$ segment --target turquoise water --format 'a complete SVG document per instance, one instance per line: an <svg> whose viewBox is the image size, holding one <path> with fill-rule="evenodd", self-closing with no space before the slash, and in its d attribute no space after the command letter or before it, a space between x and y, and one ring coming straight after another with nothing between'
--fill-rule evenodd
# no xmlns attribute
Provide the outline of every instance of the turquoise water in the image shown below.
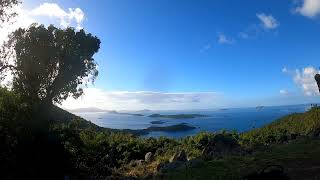
<svg viewBox="0 0 320 180"><path fill-rule="evenodd" d="M242 132L265 125L283 116L293 113L305 112L308 109L309 105L294 105L290 106L281 106L265 107L261 109L253 108L239 108L219 110L207 110L185 111L153 111L143 114L146 116L138 116L115 114L104 112L88 112L74 113L100 126L116 129L144 129L153 126L167 126L182 123L186 123L192 126L196 127L196 129L180 132L152 132L145 136L150 137L154 137L165 136L177 138L195 134L202 131L216 131L224 129L227 130L237 130L238 132ZM189 114L202 114L210 116L190 119L174 119L154 118L146 117L149 115L154 113L165 114L177 114L182 113ZM163 124L151 124L151 122L156 120L160 120L164 122Z"/></svg>

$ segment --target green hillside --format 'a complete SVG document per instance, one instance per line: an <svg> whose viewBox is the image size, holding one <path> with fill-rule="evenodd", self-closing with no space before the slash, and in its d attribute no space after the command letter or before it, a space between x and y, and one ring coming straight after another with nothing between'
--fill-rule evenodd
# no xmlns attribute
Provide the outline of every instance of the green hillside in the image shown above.
<svg viewBox="0 0 320 180"><path fill-rule="evenodd" d="M308 111L304 113L297 113L285 116L261 128L258 128L242 134L241 137L245 143L254 144L254 145L258 144L262 144L266 145L277 142L280 143L285 142L292 139L295 139L300 136L318 136L320 132L320 107L313 107Z"/></svg>
<svg viewBox="0 0 320 180"><path fill-rule="evenodd" d="M320 159L320 142L318 138L320 121L319 116L320 108L315 107L305 113L289 115L261 128L244 133L230 132L225 131L214 133L203 132L196 135L176 140L164 137L157 138L143 138L133 135L134 131L121 131L100 127L82 118L54 106L49 109L31 105L19 95L0 87L0 113L1 117L0 126L0 152L2 175L3 179L19 179L27 177L34 179L60 179L66 176L72 179L81 179L85 178L98 179L110 178L115 179L131 178L136 179L151 179L155 178L174 179L208 179L240 179L252 173L261 171L266 165L277 164L285 168L287 175L293 178L302 179L319 175ZM53 172L54 176L47 177Z"/></svg>

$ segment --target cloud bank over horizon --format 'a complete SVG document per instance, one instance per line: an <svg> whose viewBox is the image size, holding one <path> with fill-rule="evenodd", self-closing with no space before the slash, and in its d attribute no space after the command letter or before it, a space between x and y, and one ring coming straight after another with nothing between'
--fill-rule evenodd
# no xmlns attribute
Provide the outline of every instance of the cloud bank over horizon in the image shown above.
<svg viewBox="0 0 320 180"><path fill-rule="evenodd" d="M190 92L168 93L163 92L141 91L130 92L126 91L114 91L112 92L97 88L84 88L84 95L77 99L69 98L62 103L61 107L67 109L72 109L92 107L98 108L106 110L139 110L143 109L162 110L171 110L194 109L203 109L214 108L224 103L223 95L219 93L215 92Z"/></svg>

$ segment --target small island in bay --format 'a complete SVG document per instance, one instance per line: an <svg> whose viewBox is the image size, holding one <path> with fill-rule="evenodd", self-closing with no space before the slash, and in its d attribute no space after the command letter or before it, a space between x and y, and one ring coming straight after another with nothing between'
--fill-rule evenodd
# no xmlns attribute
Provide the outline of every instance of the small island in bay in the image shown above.
<svg viewBox="0 0 320 180"><path fill-rule="evenodd" d="M169 115L153 114L148 116L148 117L155 118L164 118L179 119L188 119L200 117L208 117L208 115L196 114L183 114Z"/></svg>
<svg viewBox="0 0 320 180"><path fill-rule="evenodd" d="M119 130L119 132L130 133L138 136L145 135L151 132L157 131L168 132L182 132L192 130L198 128L193 126L192 126L186 123L181 123L177 124L168 126L152 126L145 129L141 129L137 130L127 129Z"/></svg>
<svg viewBox="0 0 320 180"><path fill-rule="evenodd" d="M157 121L152 121L149 123L154 124L164 124L166 122L159 120L155 120Z"/></svg>
<svg viewBox="0 0 320 180"><path fill-rule="evenodd" d="M256 109L259 110L263 109L265 107L263 106L257 106Z"/></svg>

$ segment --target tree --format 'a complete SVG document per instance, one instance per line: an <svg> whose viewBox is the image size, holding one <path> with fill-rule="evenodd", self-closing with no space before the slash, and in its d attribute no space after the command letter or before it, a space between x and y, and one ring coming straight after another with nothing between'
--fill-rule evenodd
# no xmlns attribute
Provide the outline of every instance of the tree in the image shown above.
<svg viewBox="0 0 320 180"><path fill-rule="evenodd" d="M17 13L13 11L12 12L12 8L20 3L20 0L0 0L0 28L2 28L2 24L3 24L10 21L11 18L17 15ZM3 71L5 71L11 68L11 66L8 60L11 54L5 54L9 52L7 51L1 46L0 53L0 75L3 75L1 76L0 77L0 81L4 79L3 78L8 74L3 73ZM1 45L3 43L1 42L0 42Z"/></svg>
<svg viewBox="0 0 320 180"><path fill-rule="evenodd" d="M0 26L1 28L1 23L8 22L10 19L11 18L16 15L16 13L11 11L12 7L20 3L20 0L0 0Z"/></svg>
<svg viewBox="0 0 320 180"><path fill-rule="evenodd" d="M319 91L320 93L320 74L316 74L315 77L314 77L317 83Z"/></svg>
<svg viewBox="0 0 320 180"><path fill-rule="evenodd" d="M76 31L72 28L60 29L51 25L47 28L42 25L33 24L27 29L20 28L10 35L9 40L6 44L6 48L14 50L14 66L10 66L13 70L13 90L19 92L21 95L30 99L34 102L44 103L50 105L53 103L60 103L71 95L76 98L83 94L83 90L79 85L94 81L98 74L97 65L93 57L98 51L100 47L100 40L91 34L87 34L84 30Z"/></svg>

